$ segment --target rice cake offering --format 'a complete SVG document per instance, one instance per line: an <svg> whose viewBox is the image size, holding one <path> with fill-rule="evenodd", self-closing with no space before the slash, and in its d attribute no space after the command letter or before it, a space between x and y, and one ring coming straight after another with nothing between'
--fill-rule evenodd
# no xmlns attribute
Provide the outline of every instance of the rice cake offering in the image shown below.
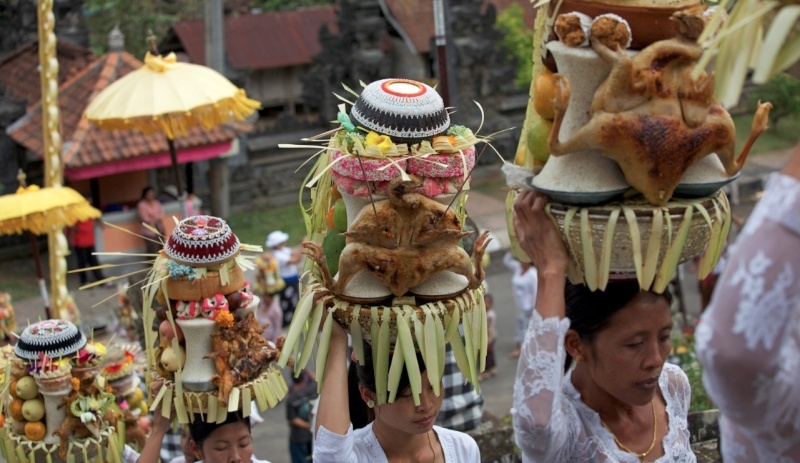
<svg viewBox="0 0 800 463"><path fill-rule="evenodd" d="M481 140L469 128L451 123L449 113L435 90L422 83L404 79L384 79L365 85L360 95L346 87L357 98L348 114L342 104L338 116L339 128L329 133L330 139L309 176L307 186L312 188L308 235L314 239L301 245L313 264L309 282L295 312L279 362L286 366L293 351L300 352L293 360L296 374L308 363L314 344L314 335L322 328L317 366L323 366L333 319L354 335L357 349L362 339L370 341L375 359L388 359L391 344L395 346L393 361L418 349L432 362L437 362L449 341L462 347L454 347L463 374L478 387L477 376L484 366L487 347L485 311L482 286L484 274L481 261L489 241L487 232L478 236L470 253L459 245L462 239L473 232L464 232L465 195L470 175L480 157L474 145ZM378 404L395 399L387 394L385 372L379 372ZM437 390L441 379L441 369L431 362L426 370ZM455 333L462 319L469 328L467 347ZM404 364L411 378L421 377L415 362ZM419 400L419 387L411 387L415 403ZM376 332L362 334L362 327L374 327ZM321 324L326 310L334 314ZM317 381L324 381L322 372L318 372ZM424 331L425 341L418 338Z"/></svg>

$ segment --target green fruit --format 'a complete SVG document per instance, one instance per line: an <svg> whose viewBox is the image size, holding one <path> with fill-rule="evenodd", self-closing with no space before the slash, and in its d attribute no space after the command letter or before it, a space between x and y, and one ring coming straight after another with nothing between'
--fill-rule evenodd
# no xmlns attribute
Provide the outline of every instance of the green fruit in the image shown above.
<svg viewBox="0 0 800 463"><path fill-rule="evenodd" d="M341 233L347 231L347 212L345 204L343 200L339 198L334 204L334 214L333 218L334 226L334 230Z"/></svg>
<svg viewBox="0 0 800 463"><path fill-rule="evenodd" d="M39 421L44 417L45 411L44 402L40 399L31 399L24 402L22 409L22 413L26 421Z"/></svg>
<svg viewBox="0 0 800 463"><path fill-rule="evenodd" d="M539 117L530 127L527 136L527 143L528 151L532 154L534 158L542 162L546 162L550 155L548 144L548 139L554 122L540 118Z"/></svg>
<svg viewBox="0 0 800 463"><path fill-rule="evenodd" d="M340 231L332 230L327 233L324 239L322 245L331 275L335 275L338 272L339 258L346 245L346 238L340 235Z"/></svg>
<svg viewBox="0 0 800 463"><path fill-rule="evenodd" d="M17 396L21 399L25 400L34 399L39 394L38 388L33 377L29 376L26 376L19 379L16 384L16 390Z"/></svg>

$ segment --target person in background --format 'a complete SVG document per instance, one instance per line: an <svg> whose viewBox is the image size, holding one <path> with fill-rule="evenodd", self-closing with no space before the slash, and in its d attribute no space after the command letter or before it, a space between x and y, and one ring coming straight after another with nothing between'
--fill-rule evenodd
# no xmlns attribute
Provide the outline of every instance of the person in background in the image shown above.
<svg viewBox="0 0 800 463"><path fill-rule="evenodd" d="M268 324L261 335L267 340L276 343L279 336L281 335L283 327L283 317L278 300L277 295L272 293L262 292L261 297L256 317L260 325Z"/></svg>
<svg viewBox="0 0 800 463"><path fill-rule="evenodd" d="M695 332L697 355L703 366L703 379L708 394L720 410L722 456L726 463L800 462L800 320L800 144L783 170L771 178L765 193L736 240L735 249L730 252L727 267L717 283L717 289Z"/></svg>
<svg viewBox="0 0 800 463"><path fill-rule="evenodd" d="M509 356L515 358L519 357L521 350L521 346L528 328L535 305L537 296L537 289L538 283L537 270L532 264L520 262L514 258L509 251L504 255L503 262L513 273L511 282L513 294L517 311L516 331L515 335L516 345L515 349Z"/></svg>
<svg viewBox="0 0 800 463"><path fill-rule="evenodd" d="M467 432L476 428L481 424L484 411L484 400L482 396L476 393L472 384L468 382L458 368L453 352L448 342L445 353L445 366L442 381L443 400L436 421L436 425L445 428L456 431Z"/></svg>
<svg viewBox="0 0 800 463"><path fill-rule="evenodd" d="M310 417L312 406L312 402L317 396L317 384L310 372L306 370L302 370L299 375L293 379L293 384L286 397L286 416L290 426L289 449L292 463L305 463L311 461L312 451L312 434L310 428Z"/></svg>
<svg viewBox="0 0 800 463"><path fill-rule="evenodd" d="M494 344L497 336L496 327L496 313L493 309L493 296L487 293L484 297L486 309L487 325L488 345L486 357L485 371L479 375L479 380L484 380L495 376L496 372L496 362L494 352Z"/></svg>
<svg viewBox="0 0 800 463"><path fill-rule="evenodd" d="M288 326L291 322L294 311L299 298L299 277L297 265L301 261L303 256L299 249L292 249L286 245L289 238L288 234L282 231L276 230L269 234L266 241L266 248L271 249L272 254L279 264L280 274L286 285L281 294L280 302L283 313L284 321L284 325Z"/></svg>
<svg viewBox="0 0 800 463"><path fill-rule="evenodd" d="M89 219L87 220L78 222L72 227L68 229L68 234L71 239L71 243L75 251L79 270L91 267L97 267L100 265L97 258L94 254L95 250L95 219ZM105 278L100 268L95 268L90 272L94 275L95 281L103 281ZM81 286L88 284L89 271L78 272ZM105 287L110 288L114 286L112 282L106 282Z"/></svg>
<svg viewBox="0 0 800 463"><path fill-rule="evenodd" d="M155 190L152 187L148 186L143 189L141 199L137 205L137 211L140 219L143 223L148 225L163 235L164 232L163 219L165 215L161 204L157 199ZM146 248L148 254L157 254L162 248L157 234L150 229L142 225L140 232L145 239Z"/></svg>

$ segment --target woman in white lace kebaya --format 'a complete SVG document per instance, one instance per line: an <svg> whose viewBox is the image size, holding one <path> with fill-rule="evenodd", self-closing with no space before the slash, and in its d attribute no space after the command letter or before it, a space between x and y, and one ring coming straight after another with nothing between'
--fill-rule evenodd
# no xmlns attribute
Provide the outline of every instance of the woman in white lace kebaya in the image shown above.
<svg viewBox="0 0 800 463"><path fill-rule="evenodd" d="M690 397L690 386L684 373L678 367L664 363L671 349L670 336L672 322L668 297L639 290L637 282L610 283L605 291L592 293L582 285L566 286L567 255L560 234L544 212L547 197L534 192L525 192L517 199L515 226L522 248L531 257L538 270L539 284L535 311L523 345L515 383L513 416L516 440L523 453L523 461L547 463L609 463L668 462L689 463L697 461L690 448L687 419ZM576 364L565 373L564 368L571 363Z"/></svg>
<svg viewBox="0 0 800 463"><path fill-rule="evenodd" d="M442 395L436 397L426 374L422 372L422 390L418 406L414 404L407 375L402 372L395 401L381 405L376 404L376 387L370 346L365 344L365 365L361 366L352 361L349 378L347 370L347 333L334 322L317 414L313 461L317 463L378 463L401 462L440 463L480 463L480 454L476 442L465 433L434 426L443 399ZM426 370L422 357L416 356L421 370Z"/></svg>
<svg viewBox="0 0 800 463"><path fill-rule="evenodd" d="M718 406L723 416L721 421L723 457L726 463L777 463L800 462L800 145L786 167L772 178L764 196L751 215L737 242L726 269L717 284L713 299L696 332L697 350L704 369L704 381L710 397Z"/></svg>

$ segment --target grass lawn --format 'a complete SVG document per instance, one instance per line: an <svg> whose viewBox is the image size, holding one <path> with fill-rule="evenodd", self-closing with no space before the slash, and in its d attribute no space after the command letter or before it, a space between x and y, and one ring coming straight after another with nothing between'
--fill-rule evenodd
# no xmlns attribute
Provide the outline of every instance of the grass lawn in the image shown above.
<svg viewBox="0 0 800 463"><path fill-rule="evenodd" d="M779 121L777 125L771 123L769 129L757 139L752 150L752 154L784 150L792 147L796 145L799 137L796 128L799 121L797 117L793 116L787 116ZM750 114L738 115L733 118L736 128L736 148L737 154L744 145L751 128L753 117L752 111Z"/></svg>
<svg viewBox="0 0 800 463"><path fill-rule="evenodd" d="M288 245L293 246L299 245L302 241L306 232L300 209L297 202L289 205L276 207L270 207L237 213L229 216L227 221L242 243L264 246L267 235L274 230L282 230L290 235Z"/></svg>

